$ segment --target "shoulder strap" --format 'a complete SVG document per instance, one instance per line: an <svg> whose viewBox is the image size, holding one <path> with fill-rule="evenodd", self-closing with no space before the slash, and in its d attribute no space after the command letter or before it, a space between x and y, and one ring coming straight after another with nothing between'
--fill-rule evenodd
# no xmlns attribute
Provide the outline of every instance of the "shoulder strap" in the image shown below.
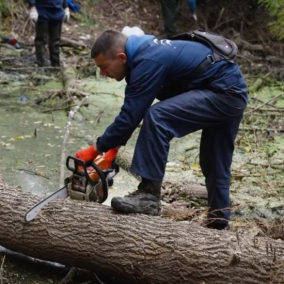
<svg viewBox="0 0 284 284"><path fill-rule="evenodd" d="M237 52L237 48L236 44L232 41L223 37L223 36L210 32L202 30L196 30L194 31L175 35L169 38L171 40L176 40L193 41L201 43L209 47L212 51L212 55L208 55L202 63L198 66L196 68L192 73L190 77L191 77L192 81L200 76L217 61L226 60L229 62L233 63Z"/></svg>
<svg viewBox="0 0 284 284"><path fill-rule="evenodd" d="M213 56L207 56L205 60L199 65L197 66L191 74L190 77L192 81L200 76L215 63Z"/></svg>

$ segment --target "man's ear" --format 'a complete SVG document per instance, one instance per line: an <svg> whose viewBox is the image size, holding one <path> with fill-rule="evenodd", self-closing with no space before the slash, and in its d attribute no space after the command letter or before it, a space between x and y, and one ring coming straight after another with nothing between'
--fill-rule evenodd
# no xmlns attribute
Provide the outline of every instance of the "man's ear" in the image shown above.
<svg viewBox="0 0 284 284"><path fill-rule="evenodd" d="M119 59L120 57L120 61L121 60L123 64L126 64L127 60L127 58L126 54L121 52L122 53L118 53L117 55Z"/></svg>

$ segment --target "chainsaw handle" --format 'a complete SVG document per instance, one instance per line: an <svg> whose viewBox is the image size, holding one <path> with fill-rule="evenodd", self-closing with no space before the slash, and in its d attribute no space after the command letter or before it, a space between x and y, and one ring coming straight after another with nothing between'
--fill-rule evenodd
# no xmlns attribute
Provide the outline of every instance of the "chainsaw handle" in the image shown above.
<svg viewBox="0 0 284 284"><path fill-rule="evenodd" d="M103 191L103 198L99 200L99 203L102 203L107 199L108 195L108 182L105 173L108 174L108 172L113 171L111 170L109 171L107 170L104 172L95 164L93 159L88 161L84 161L80 159L70 156L68 156L66 162L66 167L71 171L76 174L87 177L88 182L92 185L96 185L96 181L93 181L90 177L87 171L87 168L91 166L95 169L101 179ZM74 167L70 167L70 160L74 160ZM83 167L84 172L78 170L79 165Z"/></svg>
<svg viewBox="0 0 284 284"><path fill-rule="evenodd" d="M112 170L105 170L104 172L99 168L97 164L95 164L93 159L88 161L87 161L84 166L84 170L86 174L87 178L90 183L90 184L95 185L96 183L96 182L92 180L87 172L87 167L91 166L92 167L95 169L99 176L102 184L103 193L103 197L101 199L99 195L97 196L99 204L100 203L102 203L107 199L108 195L108 189L109 185L107 179L107 174Z"/></svg>
<svg viewBox="0 0 284 284"><path fill-rule="evenodd" d="M77 157L68 156L66 161L66 165L69 170L78 175L85 176L86 176L87 180L93 185L94 185L97 183L91 179L86 168L91 167L97 172L99 176L102 181L106 179L105 173L95 164L93 159L86 161L76 158ZM73 160L74 162L74 167L70 166L70 160ZM78 170L80 165L83 168L84 172Z"/></svg>
<svg viewBox="0 0 284 284"><path fill-rule="evenodd" d="M74 173L78 174L79 175L84 176L86 175L82 173L82 172L78 170L79 165L82 165L84 169L85 167L86 169L85 165L85 161L71 156L68 156L66 162L66 167L71 171ZM71 167L70 164L70 160L73 160L74 162L74 167Z"/></svg>
<svg viewBox="0 0 284 284"><path fill-rule="evenodd" d="M95 169L99 176L102 181L106 179L106 177L104 173L99 167L96 163L95 164L93 158L92 160L86 161L83 166L84 170L85 173L89 182L93 185L94 185L97 183L91 179L87 171L87 168L91 166L92 167ZM105 173L107 171L106 169Z"/></svg>

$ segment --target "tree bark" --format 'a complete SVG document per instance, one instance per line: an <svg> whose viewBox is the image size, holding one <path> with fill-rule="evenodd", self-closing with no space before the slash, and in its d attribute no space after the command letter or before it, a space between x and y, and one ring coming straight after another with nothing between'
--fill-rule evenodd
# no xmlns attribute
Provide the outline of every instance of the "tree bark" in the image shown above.
<svg viewBox="0 0 284 284"><path fill-rule="evenodd" d="M114 213L109 207L99 204L69 200L57 200L49 203L35 220L28 224L24 222L24 216L27 210L40 200L39 197L11 188L0 179L0 245L12 250L37 258L61 263L73 267L78 267L122 278L127 278L133 283L154 284L175 283L173 284L208 283L212 284L219 283L284 283L284 242L265 238L256 238L252 239L227 231L218 231L206 229L196 224L187 222L175 222L157 217L132 214L126 215Z"/></svg>

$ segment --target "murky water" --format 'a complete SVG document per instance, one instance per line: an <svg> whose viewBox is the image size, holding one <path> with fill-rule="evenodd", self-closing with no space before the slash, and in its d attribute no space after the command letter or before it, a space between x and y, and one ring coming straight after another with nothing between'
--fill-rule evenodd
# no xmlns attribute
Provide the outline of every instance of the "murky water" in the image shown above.
<svg viewBox="0 0 284 284"><path fill-rule="evenodd" d="M63 138L65 134L65 128L68 116L68 113L64 111L48 112L43 112L53 108L45 103L45 107L34 104L39 95L28 89L16 88L12 91L8 88L1 89L1 108L0 112L1 118L0 126L1 132L0 136L1 158L0 170L4 175L6 181L15 186L20 186L23 190L32 192L41 195L47 194L59 187L59 165ZM67 155L73 155L79 149L88 146L88 142L94 140L96 136L100 135L112 120L114 116L119 110L123 100L124 83L120 84L115 82L108 82L104 80L98 82L94 81L87 82L88 86L95 94L90 96L90 103L89 107L83 107L73 120L67 148ZM129 190L129 181L127 188L124 183L126 174L122 169L121 172L116 178L118 184L123 183L118 187ZM102 111L99 123L94 121ZM40 91L40 96L44 96L46 92ZM135 181L132 176L129 176L131 185L131 180ZM47 82L46 90L51 85ZM109 192L113 192L117 186L116 186ZM66 176L70 174L67 169ZM99 94L103 92L106 94Z"/></svg>

